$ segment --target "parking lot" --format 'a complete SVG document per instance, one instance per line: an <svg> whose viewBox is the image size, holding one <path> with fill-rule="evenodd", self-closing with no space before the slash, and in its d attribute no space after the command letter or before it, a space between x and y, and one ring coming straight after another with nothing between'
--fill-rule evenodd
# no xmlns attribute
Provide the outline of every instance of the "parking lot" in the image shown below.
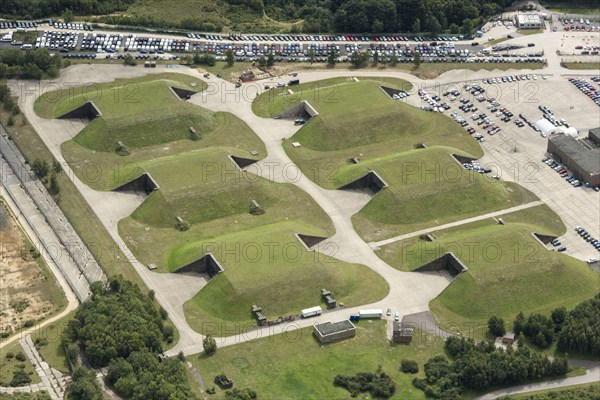
<svg viewBox="0 0 600 400"><path fill-rule="evenodd" d="M546 163L547 137L533 124L545 116L557 127L577 127L581 137L587 136L587 130L599 126L597 106L566 78L540 74L512 75L507 74L483 79L478 83L472 82L438 87L438 90L421 91L410 99L410 103L425 110L446 113L465 129L476 140L482 143L485 153L484 157L476 162L463 164L464 168L487 175L491 179L502 179L516 182L529 189L561 216L567 228L567 233L559 238L560 246L547 245L549 250L556 251L560 248L568 254L583 260L598 258L598 249L590 243L600 239L598 221L600 221L600 193L573 178L567 180L572 174L565 168L554 169ZM574 229L579 226L584 227L589 237L583 239Z"/></svg>

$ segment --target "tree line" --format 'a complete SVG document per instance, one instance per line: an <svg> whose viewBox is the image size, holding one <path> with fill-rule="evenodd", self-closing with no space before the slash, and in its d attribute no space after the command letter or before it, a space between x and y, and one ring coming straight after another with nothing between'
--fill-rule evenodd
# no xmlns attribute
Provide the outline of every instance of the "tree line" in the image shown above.
<svg viewBox="0 0 600 400"><path fill-rule="evenodd" d="M120 11L124 11L137 0L5 0L6 5L3 9L12 11L10 14L26 19L65 15L104 15L98 21L113 24L162 28L178 28L213 32L222 30L224 25L233 25L234 30L237 22L246 22L262 18L265 14L273 19L281 21L302 21L301 31L311 33L358 33L429 32L436 34L443 32L457 33L461 30L470 31L484 19L500 12L504 8L511 4L511 0L225 0L220 6L223 10L216 14L192 16L178 20L170 20L150 15L105 15Z"/></svg>
<svg viewBox="0 0 600 400"><path fill-rule="evenodd" d="M414 386L424 391L428 397L449 400L457 400L463 398L463 392L472 390L482 391L495 386L504 386L515 385L530 380L546 378L565 375L569 369L567 359L558 357L551 361L546 355L531 351L527 346L522 346L515 350L511 347L505 350L501 348L496 348L492 342L481 342L476 344L471 340L455 337L449 337L445 344L445 351L454 359L452 363L443 355L439 355L427 361L424 366L425 378L416 378L412 381Z"/></svg>
<svg viewBox="0 0 600 400"><path fill-rule="evenodd" d="M582 302L569 312L563 307L552 310L549 316L538 313L533 313L526 317L522 312L518 314L513 322L513 331L518 341L522 342L525 338L531 343L542 349L550 348L555 341L558 352L574 352L589 355L600 355L600 312L600 293L593 298ZM493 315L488 322L488 331L495 336L503 336L506 331L503 319Z"/></svg>
<svg viewBox="0 0 600 400"><path fill-rule="evenodd" d="M43 78L54 78L59 76L59 70L62 64L61 56L57 54L52 55L47 49L39 49L23 51L19 49L11 48L0 51L0 79L26 79L39 80Z"/></svg>
<svg viewBox="0 0 600 400"><path fill-rule="evenodd" d="M172 337L173 331L165 324L167 314L165 310L155 305L152 292L146 295L134 284L118 276L109 278L108 283L96 282L90 286L92 294L77 311L75 318L69 323L63 334L62 342L68 357L73 362L79 358L79 352L93 368L108 367L105 382L115 390L122 398L141 400L173 400L196 399L187 380L183 354L178 357L158 359L162 349L162 342ZM103 399L94 371L76 366L73 375L73 384L68 387L67 400L86 400Z"/></svg>

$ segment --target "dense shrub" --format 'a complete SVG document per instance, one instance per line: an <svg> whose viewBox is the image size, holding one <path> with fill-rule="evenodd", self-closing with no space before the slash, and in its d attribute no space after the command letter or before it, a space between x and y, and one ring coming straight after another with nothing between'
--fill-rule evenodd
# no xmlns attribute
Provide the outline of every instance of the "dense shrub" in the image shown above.
<svg viewBox="0 0 600 400"><path fill-rule="evenodd" d="M402 372L406 373L410 373L413 374L418 373L419 369L418 363L417 362L413 360L403 359L401 362L401 368Z"/></svg>

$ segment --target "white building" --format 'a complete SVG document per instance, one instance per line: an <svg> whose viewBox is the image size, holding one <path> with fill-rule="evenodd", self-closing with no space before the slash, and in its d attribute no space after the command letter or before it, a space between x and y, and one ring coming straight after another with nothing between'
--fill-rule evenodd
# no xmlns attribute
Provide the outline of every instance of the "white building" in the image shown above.
<svg viewBox="0 0 600 400"><path fill-rule="evenodd" d="M517 16L517 27L520 29L538 29L542 27L542 20L538 14L528 14L519 13Z"/></svg>

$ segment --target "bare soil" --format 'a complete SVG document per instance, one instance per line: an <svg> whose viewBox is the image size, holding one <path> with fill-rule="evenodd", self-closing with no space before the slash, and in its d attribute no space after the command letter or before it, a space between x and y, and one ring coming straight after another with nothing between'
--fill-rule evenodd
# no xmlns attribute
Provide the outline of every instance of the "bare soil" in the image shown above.
<svg viewBox="0 0 600 400"><path fill-rule="evenodd" d="M12 333L22 328L27 321L37 322L53 314L66 305L64 294L52 274L35 248L25 235L20 226L4 202L0 198L0 332Z"/></svg>

